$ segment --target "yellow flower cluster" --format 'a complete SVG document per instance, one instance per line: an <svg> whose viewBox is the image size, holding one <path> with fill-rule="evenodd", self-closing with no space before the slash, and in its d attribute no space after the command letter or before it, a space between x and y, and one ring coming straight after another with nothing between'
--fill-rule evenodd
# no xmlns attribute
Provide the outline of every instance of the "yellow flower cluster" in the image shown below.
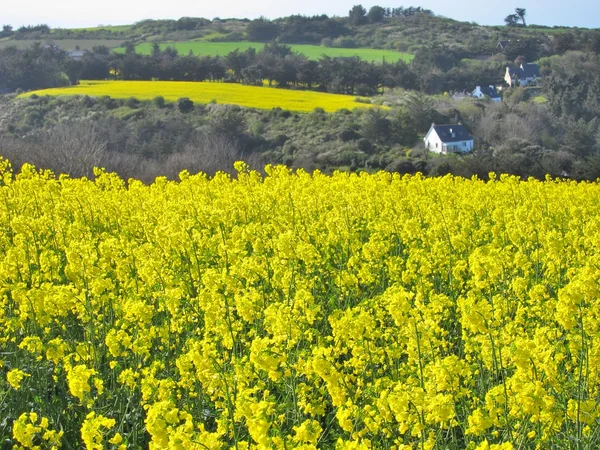
<svg viewBox="0 0 600 450"><path fill-rule="evenodd" d="M0 440L25 448L59 447L181 449L489 449L598 448L600 441L600 188L596 183L520 180L505 175L488 182L451 177L432 179L394 174L292 173L285 167L265 167L265 177L236 162L237 177L219 173L213 178L182 172L177 183L160 177L150 186L97 170L94 181L53 176L27 165L15 176L6 162L0 162L0 416Z"/></svg>
<svg viewBox="0 0 600 450"><path fill-rule="evenodd" d="M157 96L162 96L169 101L176 101L180 98L187 97L198 103L209 103L216 100L219 104L228 104L251 108L264 109L281 108L292 111L303 112L309 112L317 108L321 108L328 112L333 112L341 109L370 108L370 104L362 102L356 102L356 96L326 93L314 91L298 91L285 89L250 86L232 83L216 82L162 81L84 81L79 84L70 87L44 89L21 94L22 99L34 95L65 96L79 95L98 96L109 96L113 98L125 98L134 97L140 100L151 100Z"/></svg>
<svg viewBox="0 0 600 450"><path fill-rule="evenodd" d="M63 431L58 432L49 428L49 420L45 416L38 420L38 415L34 412L29 413L24 413L13 423L13 437L18 444L13 448L20 449L25 449L40 450L44 449L55 450L62 447L61 440L63 435Z"/></svg>

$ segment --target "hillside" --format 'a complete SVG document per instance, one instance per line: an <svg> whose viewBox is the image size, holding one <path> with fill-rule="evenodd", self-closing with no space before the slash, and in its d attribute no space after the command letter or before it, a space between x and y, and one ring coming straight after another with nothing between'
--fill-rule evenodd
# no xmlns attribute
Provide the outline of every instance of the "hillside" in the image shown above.
<svg viewBox="0 0 600 450"><path fill-rule="evenodd" d="M17 30L2 38L6 45L48 35L58 41L97 43L99 39L121 37L124 50L97 47L73 57L52 46L30 45L24 49L0 48L0 91L3 104L0 125L2 152L17 161L36 161L59 172L80 173L69 164L47 158L51 147L60 151L65 141L104 148L98 163L122 174L148 180L163 173L173 177L189 164L199 170L226 170L236 158L253 159L257 164L284 163L295 168L359 171L389 170L408 173L476 175L483 178L493 171L543 178L546 174L577 179L594 179L600 176L600 89L600 31L533 26L486 27L435 16L430 11L394 11L391 16L364 19L292 16L275 20L213 20L186 18L175 21L145 21L129 26L50 31L44 25ZM463 124L474 139L474 153L463 155L431 155L421 144L432 123ZM515 89L503 84L507 65L538 62L539 76L535 86ZM469 97L476 86L498 86L502 103ZM334 58L331 52L363 52L363 57ZM408 52L410 63L389 56ZM311 58L298 54L298 48L315 52ZM225 54L203 55L220 47ZM365 108L366 102L385 108ZM210 155L200 161L197 154ZM91 160L81 164L89 169Z"/></svg>
<svg viewBox="0 0 600 450"><path fill-rule="evenodd" d="M365 19L364 23L356 24L348 17L337 17L317 16L313 17L291 16L270 21L241 19L212 19L185 17L178 20L144 20L131 25L70 29L52 29L41 27L31 27L0 34L0 47L14 44L37 41L52 42L67 50L72 50L77 46L85 49L95 45L120 46L124 41L147 45L156 42L237 42L252 41L267 42L273 40L288 44L307 44L345 49L352 48L384 49L412 53L432 43L443 44L470 55L494 54L498 41L537 40L544 45L550 45L554 35L571 34L576 40L597 36L598 30L561 27L550 28L537 25L526 27L484 26L436 16L429 11L407 8L396 16L379 18L375 20Z"/></svg>

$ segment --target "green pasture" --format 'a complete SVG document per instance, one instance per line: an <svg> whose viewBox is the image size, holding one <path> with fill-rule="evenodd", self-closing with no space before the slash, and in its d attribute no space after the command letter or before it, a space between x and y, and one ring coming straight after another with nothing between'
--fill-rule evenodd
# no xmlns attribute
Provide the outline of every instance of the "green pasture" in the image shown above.
<svg viewBox="0 0 600 450"><path fill-rule="evenodd" d="M319 59L323 54L332 57L348 57L357 56L364 60L376 62L381 62L385 59L388 62L395 62L399 60L403 60L409 62L413 59L414 55L391 50L360 48L351 49L345 48L335 48L312 45L291 44L290 46L294 52L301 53L314 60ZM257 42L215 42L193 41L185 41L181 42L160 43L161 50L170 47L176 48L179 53L184 55L189 53L190 51L195 55L224 56L237 49L244 51L249 48L262 49L265 43ZM152 50L152 43L144 43L136 46L136 52L143 54L150 54ZM124 52L124 48L119 48L114 51Z"/></svg>
<svg viewBox="0 0 600 450"><path fill-rule="evenodd" d="M94 27L74 28L67 29L74 32L87 31L102 31L102 30L114 32L126 31L132 28L134 26L132 25L99 25ZM59 31L63 31L60 28Z"/></svg>

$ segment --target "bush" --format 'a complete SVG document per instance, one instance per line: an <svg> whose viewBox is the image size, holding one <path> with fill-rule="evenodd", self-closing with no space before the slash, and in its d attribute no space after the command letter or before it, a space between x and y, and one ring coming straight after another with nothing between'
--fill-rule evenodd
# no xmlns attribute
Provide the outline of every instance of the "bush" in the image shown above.
<svg viewBox="0 0 600 450"><path fill-rule="evenodd" d="M402 174L413 174L417 172L417 170L414 165L410 160L403 159L399 159L394 161L388 165L385 169L386 171L395 172Z"/></svg>
<svg viewBox="0 0 600 450"><path fill-rule="evenodd" d="M342 48L356 48L357 44L355 40L351 37L347 36L341 36L333 40L332 45L333 47Z"/></svg>
<svg viewBox="0 0 600 450"><path fill-rule="evenodd" d="M133 97L129 97L125 102L125 106L130 107L128 108L136 109L140 106L140 102L137 98Z"/></svg>
<svg viewBox="0 0 600 450"><path fill-rule="evenodd" d="M370 153L373 149L373 145L372 144L368 139L362 138L358 140L358 146L359 150L366 153Z"/></svg>
<svg viewBox="0 0 600 450"><path fill-rule="evenodd" d="M185 114L191 112L194 108L194 102L185 96L184 98L182 98L178 99L177 103L177 107L180 112Z"/></svg>
<svg viewBox="0 0 600 450"><path fill-rule="evenodd" d="M344 129L339 135L339 139L343 142L355 141L361 138L361 136L359 133L352 129Z"/></svg>
<svg viewBox="0 0 600 450"><path fill-rule="evenodd" d="M153 104L158 108L160 109L164 108L166 102L165 101L164 97L160 96L156 96L153 100Z"/></svg>

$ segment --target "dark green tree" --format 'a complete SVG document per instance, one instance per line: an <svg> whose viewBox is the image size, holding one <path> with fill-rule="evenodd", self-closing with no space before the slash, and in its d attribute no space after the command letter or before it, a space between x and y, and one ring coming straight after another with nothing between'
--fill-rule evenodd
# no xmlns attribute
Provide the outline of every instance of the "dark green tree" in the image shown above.
<svg viewBox="0 0 600 450"><path fill-rule="evenodd" d="M513 27L517 26L518 25L519 17L517 14L510 14L504 18L504 23L505 21L506 26Z"/></svg>
<svg viewBox="0 0 600 450"><path fill-rule="evenodd" d="M194 102L185 96L184 98L182 98L178 99L177 103L177 107L180 112L185 114L191 112L194 108Z"/></svg>
<svg viewBox="0 0 600 450"><path fill-rule="evenodd" d="M371 23L377 23L383 21L386 16L386 9L380 6L375 5L369 9L369 11L367 15L368 21Z"/></svg>
<svg viewBox="0 0 600 450"><path fill-rule="evenodd" d="M389 139L391 126L390 122L387 118L385 113L380 109L368 109L362 117L360 131L361 135L372 142L383 143Z"/></svg>
<svg viewBox="0 0 600 450"><path fill-rule="evenodd" d="M523 26L527 26L526 23L525 17L526 15L526 9L524 8L516 8L515 11L515 13L521 21L523 25Z"/></svg>
<svg viewBox="0 0 600 450"><path fill-rule="evenodd" d="M277 24L263 17L250 22L247 27L246 31L248 39L252 41L268 42L276 38L279 32L279 28Z"/></svg>
<svg viewBox="0 0 600 450"><path fill-rule="evenodd" d="M367 21L367 11L363 6L359 4L360 5L354 5L349 12L349 23L355 26L365 24Z"/></svg>

